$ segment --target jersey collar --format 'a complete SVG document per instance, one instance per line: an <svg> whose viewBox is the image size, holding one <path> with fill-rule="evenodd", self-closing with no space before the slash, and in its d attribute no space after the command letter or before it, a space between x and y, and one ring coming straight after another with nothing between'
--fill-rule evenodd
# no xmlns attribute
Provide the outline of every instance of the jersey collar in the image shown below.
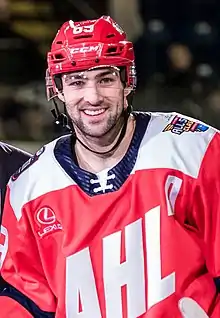
<svg viewBox="0 0 220 318"><path fill-rule="evenodd" d="M108 171L106 179L106 185L104 190L100 183L100 180L96 174L86 171L80 168L77 164L76 157L72 150L71 144L72 140L70 135L60 138L57 142L54 149L54 154L56 159L60 165L64 170L76 183L84 192L90 196L111 192L118 191L125 182L131 173L134 166L137 158L140 145L145 133L150 119L150 115L146 113L138 113L134 112L133 114L136 120L136 125L134 133L129 147L125 155L120 162L109 170Z"/></svg>

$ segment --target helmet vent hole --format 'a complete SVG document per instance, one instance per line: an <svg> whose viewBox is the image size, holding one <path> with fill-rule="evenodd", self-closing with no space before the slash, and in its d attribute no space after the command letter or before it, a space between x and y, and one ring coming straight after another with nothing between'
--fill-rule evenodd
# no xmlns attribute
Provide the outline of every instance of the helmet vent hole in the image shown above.
<svg viewBox="0 0 220 318"><path fill-rule="evenodd" d="M105 37L110 38L115 36L116 35L112 33L110 34L109 34Z"/></svg>
<svg viewBox="0 0 220 318"><path fill-rule="evenodd" d="M107 52L108 54L115 53L116 53L117 49L117 47L112 47L108 48Z"/></svg>
<svg viewBox="0 0 220 318"><path fill-rule="evenodd" d="M106 54L109 55L118 55L121 53L118 52L118 48L116 47L111 47L107 49Z"/></svg>
<svg viewBox="0 0 220 318"><path fill-rule="evenodd" d="M77 35L79 36L74 36L74 39L79 39L86 38L90 38L93 36L91 35Z"/></svg>
<svg viewBox="0 0 220 318"><path fill-rule="evenodd" d="M56 44L63 44L63 42L61 41L57 41Z"/></svg>
<svg viewBox="0 0 220 318"><path fill-rule="evenodd" d="M60 60L60 59L64 59L64 56L60 53L56 54L55 55L55 59Z"/></svg>

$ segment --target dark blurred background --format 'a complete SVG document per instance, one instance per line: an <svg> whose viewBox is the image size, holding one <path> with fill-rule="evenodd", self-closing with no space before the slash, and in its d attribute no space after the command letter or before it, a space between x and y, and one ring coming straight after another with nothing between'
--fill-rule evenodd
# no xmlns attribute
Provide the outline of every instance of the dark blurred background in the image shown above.
<svg viewBox="0 0 220 318"><path fill-rule="evenodd" d="M57 30L64 21L71 19L76 21L86 19L93 19L103 15L110 14L126 31L130 40L134 41L138 81L138 87L134 100L134 109L153 111L177 111L202 120L220 129L220 0L88 0L0 0L0 138L32 152L42 144L57 136L58 132L54 124L50 112L51 104L47 102L45 94L45 85L46 53Z"/></svg>

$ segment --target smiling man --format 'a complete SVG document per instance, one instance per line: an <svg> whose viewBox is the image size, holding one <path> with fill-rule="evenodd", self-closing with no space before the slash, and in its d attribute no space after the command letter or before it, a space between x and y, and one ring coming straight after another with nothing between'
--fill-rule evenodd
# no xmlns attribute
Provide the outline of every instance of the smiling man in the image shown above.
<svg viewBox="0 0 220 318"><path fill-rule="evenodd" d="M56 103L53 112L56 122L70 129L70 134L61 137L46 145L36 153L31 162L19 172L12 176L8 187L1 231L1 273L6 282L4 290L0 295L0 318L50 317L63 318L83 317L88 318L182 318L220 317L220 260L219 256L220 208L219 202L220 184L220 136L218 131L198 121L176 113L149 113L133 112L131 102L136 86L136 80L133 45L128 41L124 32L111 18L105 16L95 20L77 22L67 21L58 31L48 55L48 67L46 81L48 97ZM58 101L62 104L63 110L58 106Z"/></svg>
<svg viewBox="0 0 220 318"><path fill-rule="evenodd" d="M108 68L107 70L100 69L83 72L83 74L77 73L64 74L62 77L63 93L64 94L59 97L65 102L69 116L71 116L75 129L81 137L86 136L95 137L99 138L103 136L108 135L110 131L114 131L112 142L118 134L122 126L123 118L121 115L124 109L124 100L123 85L120 76L120 70L117 68ZM65 99L61 97L65 95Z"/></svg>

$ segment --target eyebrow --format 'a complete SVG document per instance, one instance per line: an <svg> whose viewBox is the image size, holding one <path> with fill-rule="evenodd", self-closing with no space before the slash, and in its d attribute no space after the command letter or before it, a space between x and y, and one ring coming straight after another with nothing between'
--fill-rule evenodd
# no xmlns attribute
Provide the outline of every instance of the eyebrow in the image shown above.
<svg viewBox="0 0 220 318"><path fill-rule="evenodd" d="M108 71L104 71L100 73L95 76L95 79L114 73L118 76L119 76L118 72L117 72L114 70L110 71L112 70L106 70ZM72 76L74 76L74 79L78 80L80 79L84 79L85 81L85 78L83 78L83 74L85 72L81 72L78 74L72 75L68 74L65 74L67 80L73 79L72 78ZM88 80L87 77L86 80ZM80 75L81 73L82 75Z"/></svg>
<svg viewBox="0 0 220 318"><path fill-rule="evenodd" d="M118 76L119 75L118 72L117 72L114 70L111 71L109 70L105 71L104 71L96 75L95 78L97 78L112 74L114 73Z"/></svg>

